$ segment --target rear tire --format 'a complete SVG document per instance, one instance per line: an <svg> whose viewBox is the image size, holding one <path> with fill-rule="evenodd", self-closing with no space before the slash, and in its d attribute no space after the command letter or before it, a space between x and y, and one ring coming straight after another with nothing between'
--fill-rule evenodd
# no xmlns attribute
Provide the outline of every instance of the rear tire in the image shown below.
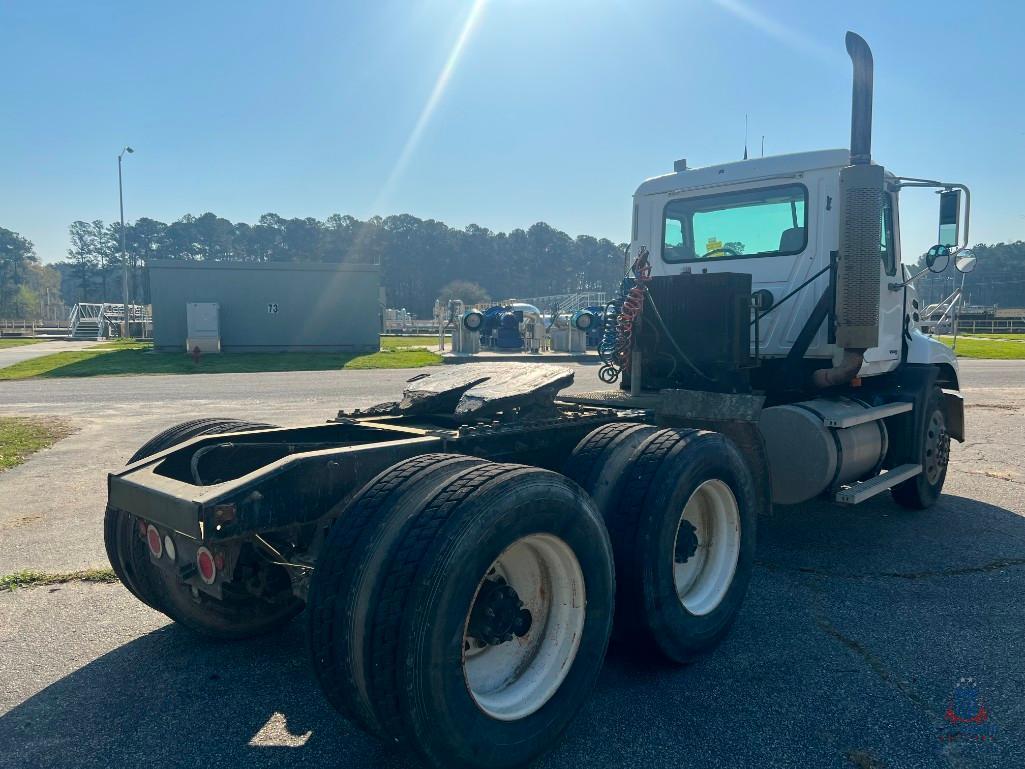
<svg viewBox="0 0 1025 769"><path fill-rule="evenodd" d="M367 732L380 736L387 736L373 713L363 683L366 671L365 658L359 645L365 633L368 593L384 564L397 528L447 481L452 473L486 461L468 456L436 453L416 456L393 465L368 482L345 506L333 524L321 551L309 591L308 633L309 651L315 674L327 699L336 710Z"/></svg>
<svg viewBox="0 0 1025 769"><path fill-rule="evenodd" d="M265 586L273 591L269 597L246 594L228 595L229 586L225 586L223 599L218 599L199 590L194 591L174 574L155 568L153 581L161 606L160 610L172 620L196 633L215 640L231 641L257 637L280 629L303 610L305 603L292 594L290 577L282 566L266 565Z"/></svg>
<svg viewBox="0 0 1025 769"><path fill-rule="evenodd" d="M433 766L499 769L527 764L549 749L585 702L600 671L611 627L614 586L611 548L598 511L578 486L559 474L535 468L479 461L439 470L432 490L400 497L380 510L392 535L379 538L373 559L362 559L357 615L348 619L339 605L344 593L328 588L329 571L317 571L311 596L311 627L318 637L333 636L335 641L323 651L347 649L363 672L354 682L376 733L405 742ZM323 665L317 675L323 685L331 670ZM350 682L327 680L328 685L343 690ZM336 560L336 553L325 551L324 559Z"/></svg>
<svg viewBox="0 0 1025 769"><path fill-rule="evenodd" d="M293 597L274 602L263 600L256 596L220 601L204 594L197 595L175 577L154 566L143 538L137 529L138 518L108 506L105 512L104 525L105 546L112 569L127 589L143 602L193 631L215 639L235 640L263 634L282 626L303 609L303 602ZM130 465L200 435L242 432L273 428L273 425L222 418L202 418L172 426L147 441L129 460ZM271 577L278 579L280 589L290 591L287 575L279 569Z"/></svg>
<svg viewBox="0 0 1025 769"><path fill-rule="evenodd" d="M600 511L604 511L614 504L614 498L622 481L633 452L646 440L660 429L651 425L629 422L608 424L594 430L582 439L573 451L564 468L564 474L582 486L596 503Z"/></svg>
<svg viewBox="0 0 1025 769"><path fill-rule="evenodd" d="M902 507L918 510L929 508L937 501L944 485L949 459L950 437L947 432L942 390L938 387L934 387L926 404L924 432L921 449L917 462L921 464L923 469L920 474L894 487L891 491L892 498Z"/></svg>
<svg viewBox="0 0 1025 769"><path fill-rule="evenodd" d="M614 451L606 455L597 472L592 468L584 479L585 488L594 494L605 518L615 554L617 577L615 640L643 651L655 650L671 661L684 664L713 649L728 632L740 610L753 567L758 499L751 473L735 445L722 434L688 429L664 429L646 433L641 443L626 457ZM585 448L586 438L577 448Z"/></svg>
<svg viewBox="0 0 1025 769"><path fill-rule="evenodd" d="M263 429L274 429L276 425L252 422L228 418L200 418L175 425L157 434L137 450L128 461L129 465L191 439L203 435L223 433L246 432Z"/></svg>

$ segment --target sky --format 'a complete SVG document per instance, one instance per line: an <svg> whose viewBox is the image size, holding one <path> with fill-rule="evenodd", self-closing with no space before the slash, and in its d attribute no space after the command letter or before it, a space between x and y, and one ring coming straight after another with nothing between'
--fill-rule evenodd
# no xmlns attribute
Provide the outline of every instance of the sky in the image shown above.
<svg viewBox="0 0 1025 769"><path fill-rule="evenodd" d="M209 211L234 221L254 221L266 211L289 217L407 213L461 227L473 223L501 232L543 220L564 231L628 241L632 193L643 179L672 171L673 160L686 157L692 167L741 159L747 114L751 155L774 154L846 146L850 136L850 64L842 42L846 29L858 31L872 46L875 58L874 160L897 174L964 182L972 188L971 242L1025 240L1025 97L1025 3L951 0L866 0L856 3L787 0L380 0L357 2L63 2L0 0L0 225L29 237L46 263L64 258L72 220L118 219L117 154L126 143L137 151L124 159L125 215L129 221L145 216L164 221ZM914 258L935 241L937 200L931 191L908 191L901 197L904 258Z"/></svg>

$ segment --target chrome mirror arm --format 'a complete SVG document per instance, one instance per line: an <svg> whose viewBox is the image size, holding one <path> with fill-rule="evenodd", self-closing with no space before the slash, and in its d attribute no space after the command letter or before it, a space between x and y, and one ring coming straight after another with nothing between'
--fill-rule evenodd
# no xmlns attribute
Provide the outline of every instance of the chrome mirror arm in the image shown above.
<svg viewBox="0 0 1025 769"><path fill-rule="evenodd" d="M963 243L948 255L952 258L968 247L970 222L970 190L966 185L958 183L950 183L911 177L896 177L896 183L894 187L898 190L905 188L936 188L949 190L958 189L964 192L965 198L965 212L963 232Z"/></svg>
<svg viewBox="0 0 1025 769"><path fill-rule="evenodd" d="M965 212L963 232L963 243L951 248L947 255L948 260L952 260L963 251L967 249L969 240L970 214L970 190L966 185L958 183L951 183L912 177L896 177L896 182L891 187L898 191L904 188L934 188L950 190L958 189L964 192L965 200ZM888 284L889 290L894 291L901 290L930 269L928 266L902 282L892 282Z"/></svg>

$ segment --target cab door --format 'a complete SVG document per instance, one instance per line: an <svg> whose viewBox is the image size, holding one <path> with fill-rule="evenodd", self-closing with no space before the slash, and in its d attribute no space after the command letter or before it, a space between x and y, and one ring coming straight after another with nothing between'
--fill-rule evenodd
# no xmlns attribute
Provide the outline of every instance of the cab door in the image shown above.
<svg viewBox="0 0 1025 769"><path fill-rule="evenodd" d="M865 362L861 372L863 376L890 371L900 363L901 337L904 325L904 289L891 290L890 284L900 283L902 279L898 275L900 263L898 201L896 192L885 192L883 204L880 252L881 252L879 288L880 292L879 325L879 345L865 352Z"/></svg>

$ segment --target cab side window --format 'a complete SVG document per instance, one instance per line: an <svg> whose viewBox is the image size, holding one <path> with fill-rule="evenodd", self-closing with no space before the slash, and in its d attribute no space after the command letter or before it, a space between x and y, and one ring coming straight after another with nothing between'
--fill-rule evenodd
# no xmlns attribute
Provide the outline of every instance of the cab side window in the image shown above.
<svg viewBox="0 0 1025 769"><path fill-rule="evenodd" d="M897 270L896 257L896 250L894 244L893 209L892 204L892 196L885 192L883 198L881 237L881 257L887 276L894 276Z"/></svg>

